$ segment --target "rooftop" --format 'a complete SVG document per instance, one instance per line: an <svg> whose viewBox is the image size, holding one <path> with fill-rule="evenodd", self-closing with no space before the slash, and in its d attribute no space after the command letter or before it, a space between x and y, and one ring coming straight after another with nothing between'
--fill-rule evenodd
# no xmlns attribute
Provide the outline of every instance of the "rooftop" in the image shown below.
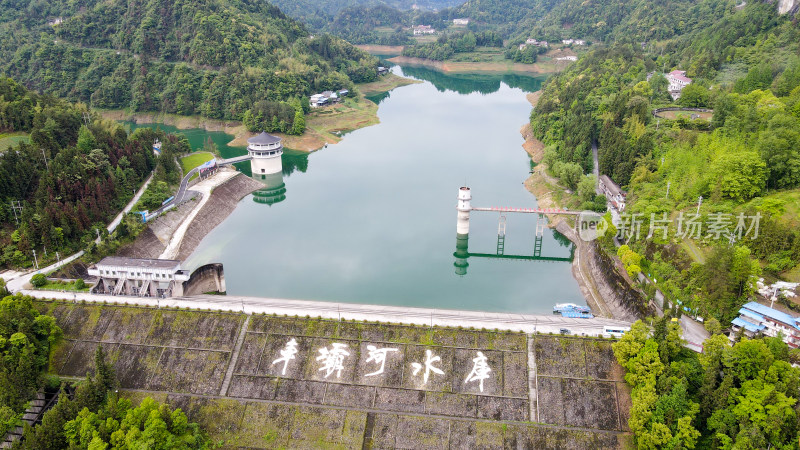
<svg viewBox="0 0 800 450"><path fill-rule="evenodd" d="M265 145L281 142L281 138L271 135L263 131L262 133L247 140L248 144Z"/></svg>
<svg viewBox="0 0 800 450"><path fill-rule="evenodd" d="M113 256L109 256L104 258L95 265L100 266L111 266L137 268L170 269L175 269L179 268L181 261L177 260L155 259L143 259L129 258Z"/></svg>
<svg viewBox="0 0 800 450"><path fill-rule="evenodd" d="M765 317L785 324L791 326L796 329L800 330L800 328L797 323L798 319L795 317L783 312L755 302L750 302L743 305L742 309L751 311Z"/></svg>
<svg viewBox="0 0 800 450"><path fill-rule="evenodd" d="M685 76L686 71L675 70L671 71L668 75L677 80L682 81L689 83L693 80Z"/></svg>
<svg viewBox="0 0 800 450"><path fill-rule="evenodd" d="M732 321L732 324L744 328L748 331L755 333L761 331L766 327L763 325L756 325L740 318L737 318Z"/></svg>

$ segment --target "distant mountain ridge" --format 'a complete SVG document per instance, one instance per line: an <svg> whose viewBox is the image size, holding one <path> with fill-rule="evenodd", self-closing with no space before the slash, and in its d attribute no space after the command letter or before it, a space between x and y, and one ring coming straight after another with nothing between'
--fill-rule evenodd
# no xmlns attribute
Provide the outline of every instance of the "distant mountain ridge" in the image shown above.
<svg viewBox="0 0 800 450"><path fill-rule="evenodd" d="M340 39L325 35L312 37L304 25L286 16L275 6L260 0L90 0L80 5L60 2L42 5L32 1L21 1L22 5L0 4L0 70L36 90L106 108L130 108L135 111L160 111L225 119L239 119L250 106L259 101L284 101L305 96L315 90L352 88L353 83L376 79L377 60Z"/></svg>

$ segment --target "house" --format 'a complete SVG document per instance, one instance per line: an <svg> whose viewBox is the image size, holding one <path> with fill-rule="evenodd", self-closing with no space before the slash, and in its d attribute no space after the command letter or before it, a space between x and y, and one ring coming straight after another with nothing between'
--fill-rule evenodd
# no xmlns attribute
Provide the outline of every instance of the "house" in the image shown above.
<svg viewBox="0 0 800 450"><path fill-rule="evenodd" d="M414 26L413 29L413 34L416 35L433 34L437 31L430 26L422 25L418 25L420 26Z"/></svg>
<svg viewBox="0 0 800 450"><path fill-rule="evenodd" d="M341 90L336 92L330 91L326 91L310 96L310 106L313 108L319 107L334 103L338 103L341 97L347 96L350 92L347 90Z"/></svg>
<svg viewBox="0 0 800 450"><path fill-rule="evenodd" d="M519 46L519 50L521 51L525 49L528 46L525 44L520 44Z"/></svg>
<svg viewBox="0 0 800 450"><path fill-rule="evenodd" d="M313 109L314 108L326 105L328 102L328 98L326 97L322 94L315 94L310 97L310 105Z"/></svg>
<svg viewBox="0 0 800 450"><path fill-rule="evenodd" d="M577 56L571 55L567 56L554 58L557 60L560 61L577 61Z"/></svg>
<svg viewBox="0 0 800 450"><path fill-rule="evenodd" d="M384 75L388 73L388 68L381 66L380 65L377 69L378 76L379 75Z"/></svg>
<svg viewBox="0 0 800 450"><path fill-rule="evenodd" d="M62 18L64 17L58 17L48 20L47 25L52 26L56 26L62 24L64 19Z"/></svg>
<svg viewBox="0 0 800 450"><path fill-rule="evenodd" d="M673 70L672 72L668 73L665 77L669 83L668 89L673 100L677 100L681 94L681 90L686 86L692 83L692 79L685 76L687 72L678 70Z"/></svg>
<svg viewBox="0 0 800 450"><path fill-rule="evenodd" d="M619 212L623 212L626 206L625 202L627 193L623 190L606 175L601 175L599 178L599 187L601 192L607 199L610 204Z"/></svg>
<svg viewBox="0 0 800 450"><path fill-rule="evenodd" d="M467 18L455 18L457 19L453 19L453 24L456 25L468 25L469 23L469 19Z"/></svg>
<svg viewBox="0 0 800 450"><path fill-rule="evenodd" d="M181 261L157 259L138 259L112 256L104 258L88 268L88 274L99 278L98 282L92 289L92 293L99 294L157 297L182 296L184 291L184 283L190 279L190 272L181 268Z"/></svg>
<svg viewBox="0 0 800 450"><path fill-rule="evenodd" d="M755 302L749 302L742 306L739 311L739 316L731 322L733 331L733 335L743 329L745 335L752 337L758 334L774 337L781 336L783 341L791 348L798 348L800 345L800 318Z"/></svg>
<svg viewBox="0 0 800 450"><path fill-rule="evenodd" d="M525 45L534 45L547 48L548 46L548 42L546 41L539 41L536 39L532 38L528 38L525 43ZM521 49L524 48L523 46Z"/></svg>

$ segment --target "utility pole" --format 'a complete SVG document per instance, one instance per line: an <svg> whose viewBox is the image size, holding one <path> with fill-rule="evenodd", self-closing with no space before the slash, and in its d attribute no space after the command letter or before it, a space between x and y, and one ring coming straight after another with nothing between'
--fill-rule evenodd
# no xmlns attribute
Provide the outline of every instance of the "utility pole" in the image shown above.
<svg viewBox="0 0 800 450"><path fill-rule="evenodd" d="M14 214L15 220L18 226L19 224L19 220L18 213L19 211L20 215L23 208L20 201L15 201L11 200L11 206Z"/></svg>
<svg viewBox="0 0 800 450"><path fill-rule="evenodd" d="M47 159L45 152L43 148L40 148L40 149L42 152L44 160L46 167L46 168L49 172L49 167Z"/></svg>
<svg viewBox="0 0 800 450"><path fill-rule="evenodd" d="M82 115L84 122L84 124L88 129L89 125L90 113L86 112L85 111Z"/></svg>
<svg viewBox="0 0 800 450"><path fill-rule="evenodd" d="M33 255L35 263L36 270L39 270L38 262L36 257L36 253L34 249L33 251Z"/></svg>

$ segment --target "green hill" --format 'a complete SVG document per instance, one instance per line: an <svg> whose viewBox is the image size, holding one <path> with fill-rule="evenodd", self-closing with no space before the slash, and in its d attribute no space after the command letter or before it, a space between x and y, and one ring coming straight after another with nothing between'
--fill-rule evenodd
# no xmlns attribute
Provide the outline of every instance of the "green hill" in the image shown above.
<svg viewBox="0 0 800 450"><path fill-rule="evenodd" d="M161 111L187 115L198 114L219 119L239 119L252 104L261 101L283 101L304 96L318 90L352 87L353 83L376 79L377 60L340 39L325 35L311 36L305 26L286 16L276 7L260 0L114 0L106 1L90 0L82 4L57 2L43 5L30 1L16 2L21 4L0 3L0 70L32 89L103 108L130 108L135 111Z"/></svg>

